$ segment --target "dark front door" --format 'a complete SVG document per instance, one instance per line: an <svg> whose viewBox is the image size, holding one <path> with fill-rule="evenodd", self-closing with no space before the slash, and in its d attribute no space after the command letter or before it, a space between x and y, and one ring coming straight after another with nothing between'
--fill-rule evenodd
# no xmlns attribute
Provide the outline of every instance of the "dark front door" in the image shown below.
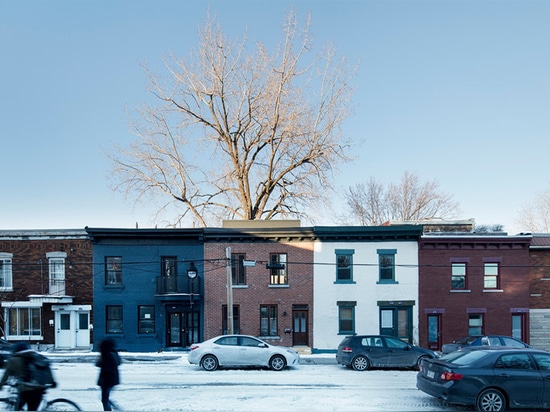
<svg viewBox="0 0 550 412"><path fill-rule="evenodd" d="M293 345L308 345L308 310L293 310Z"/></svg>
<svg viewBox="0 0 550 412"><path fill-rule="evenodd" d="M441 350L441 338L440 340L441 332L441 314L430 314L427 319L428 323L428 348L434 350Z"/></svg>
<svg viewBox="0 0 550 412"><path fill-rule="evenodd" d="M199 324L199 312L193 311L187 311L183 312L171 312L167 313L167 347L187 347L194 343L198 342Z"/></svg>
<svg viewBox="0 0 550 412"><path fill-rule="evenodd" d="M412 306L387 306L385 307L380 307L380 334L385 335L393 336L412 342Z"/></svg>

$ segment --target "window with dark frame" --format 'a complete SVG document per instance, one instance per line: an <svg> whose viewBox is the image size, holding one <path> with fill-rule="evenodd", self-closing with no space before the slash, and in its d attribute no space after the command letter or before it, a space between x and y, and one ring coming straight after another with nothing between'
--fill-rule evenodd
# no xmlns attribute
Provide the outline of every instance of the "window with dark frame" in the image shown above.
<svg viewBox="0 0 550 412"><path fill-rule="evenodd" d="M336 278L337 282L351 282L353 279L353 258L354 250L342 249L335 250L337 267L336 272Z"/></svg>
<svg viewBox="0 0 550 412"><path fill-rule="evenodd" d="M278 336L277 313L277 305L260 305L260 336Z"/></svg>
<svg viewBox="0 0 550 412"><path fill-rule="evenodd" d="M115 257L105 257L105 276L106 274L105 283L107 285L122 285L122 259L119 255Z"/></svg>
<svg viewBox="0 0 550 412"><path fill-rule="evenodd" d="M233 285L246 285L246 269L244 265L244 261L246 257L246 254L236 253L231 253L231 265L232 281Z"/></svg>
<svg viewBox="0 0 550 412"><path fill-rule="evenodd" d="M153 305L139 305L138 308L138 314L139 318L138 331L139 334L155 334L155 311Z"/></svg>
<svg viewBox="0 0 550 412"><path fill-rule="evenodd" d="M483 333L483 314L469 314L468 325L468 335L482 335Z"/></svg>
<svg viewBox="0 0 550 412"><path fill-rule="evenodd" d="M166 278L171 277L177 276L177 257L168 256L163 256L165 257L161 257L161 275Z"/></svg>
<svg viewBox="0 0 550 412"><path fill-rule="evenodd" d="M497 289L500 287L499 276L499 263L484 263L484 289Z"/></svg>
<svg viewBox="0 0 550 412"><path fill-rule="evenodd" d="M240 334L240 325L239 306L234 304L233 309L233 334ZM228 334L228 316L227 305L222 305L222 324L223 334Z"/></svg>
<svg viewBox="0 0 550 412"><path fill-rule="evenodd" d="M379 282L395 282L395 258L396 250L390 249L386 250L382 249L377 250L379 263Z"/></svg>
<svg viewBox="0 0 550 412"><path fill-rule="evenodd" d="M284 285L288 284L287 271L287 255L283 253L284 254L274 253L270 253L270 285Z"/></svg>
<svg viewBox="0 0 550 412"><path fill-rule="evenodd" d="M115 334L119 334L123 333L123 316L122 305L106 305L106 333Z"/></svg>
<svg viewBox="0 0 550 412"><path fill-rule="evenodd" d="M355 303L353 302L338 302L338 334L354 334L355 332L354 322Z"/></svg>
<svg viewBox="0 0 550 412"><path fill-rule="evenodd" d="M452 263L452 267L451 282L452 289L466 289L466 263Z"/></svg>

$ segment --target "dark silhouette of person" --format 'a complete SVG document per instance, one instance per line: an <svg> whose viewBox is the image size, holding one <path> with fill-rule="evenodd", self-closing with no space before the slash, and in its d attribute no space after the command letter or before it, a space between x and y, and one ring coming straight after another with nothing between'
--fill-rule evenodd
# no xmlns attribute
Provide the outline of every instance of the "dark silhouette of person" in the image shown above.
<svg viewBox="0 0 550 412"><path fill-rule="evenodd" d="M100 354L96 364L100 369L97 385L101 387L101 400L104 411L112 411L112 404L110 400L110 395L112 388L120 383L119 368L121 361L116 349L115 341L111 339L106 339L99 343L99 350Z"/></svg>

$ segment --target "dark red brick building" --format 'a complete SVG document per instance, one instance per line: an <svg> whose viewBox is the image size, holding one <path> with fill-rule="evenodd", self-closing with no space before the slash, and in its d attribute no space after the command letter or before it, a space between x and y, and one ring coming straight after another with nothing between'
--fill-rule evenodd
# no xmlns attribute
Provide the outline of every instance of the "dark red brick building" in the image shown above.
<svg viewBox="0 0 550 412"><path fill-rule="evenodd" d="M532 346L546 350L550 350L550 234L533 234L530 249L530 271L529 275L530 291L530 342Z"/></svg>
<svg viewBox="0 0 550 412"><path fill-rule="evenodd" d="M419 246L419 334L421 346L440 350L442 345L464 336L475 334L502 334L516 337L529 343L529 309L530 301L529 278L529 248L531 236L510 236L500 233L476 234L477 233L437 234L422 235Z"/></svg>
<svg viewBox="0 0 550 412"><path fill-rule="evenodd" d="M62 349L83 348L90 349L92 340L92 313L93 293L92 262L92 246L85 230L0 230L0 319L1 335L10 341L28 341L32 345L41 349L57 348Z"/></svg>
<svg viewBox="0 0 550 412"><path fill-rule="evenodd" d="M313 299L313 230L309 228L302 228L294 221L260 222L261 226L253 221L228 223L230 227L204 229L204 340L228 332L228 317L233 319L233 332L257 336L278 345L312 347ZM231 295L228 294L228 253L230 255ZM227 313L232 305L233 313Z"/></svg>

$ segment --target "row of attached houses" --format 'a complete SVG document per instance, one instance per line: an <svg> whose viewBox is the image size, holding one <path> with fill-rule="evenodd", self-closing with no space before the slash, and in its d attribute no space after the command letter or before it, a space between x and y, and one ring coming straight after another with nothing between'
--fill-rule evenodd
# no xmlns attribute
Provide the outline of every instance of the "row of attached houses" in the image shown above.
<svg viewBox="0 0 550 412"><path fill-rule="evenodd" d="M353 334L389 334L437 351L445 343L468 334L485 333L512 335L541 348L550 349L550 278L547 266L550 262L550 235L508 235L504 233L444 232L427 230L426 225L404 224L371 227L329 226L302 227L299 221L230 222L219 228L167 229L137 229L87 228L80 230L0 231L0 328L8 341L27 340L41 349L89 349L106 337L115 339L120 350L137 351L184 350L192 344L229 331L258 336L272 343L318 352L334 352L343 336Z"/></svg>

